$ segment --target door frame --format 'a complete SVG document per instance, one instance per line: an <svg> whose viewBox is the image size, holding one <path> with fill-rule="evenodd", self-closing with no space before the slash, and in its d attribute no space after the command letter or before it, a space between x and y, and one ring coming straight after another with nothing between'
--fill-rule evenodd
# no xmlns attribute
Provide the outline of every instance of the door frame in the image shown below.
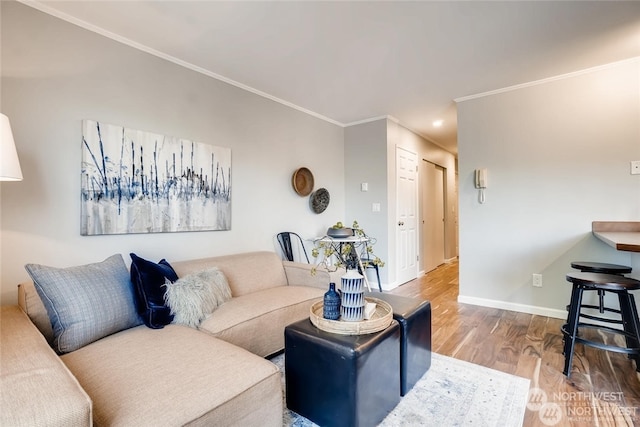
<svg viewBox="0 0 640 427"><path fill-rule="evenodd" d="M419 173L420 171L419 184L421 186L420 197L420 202L421 211L420 218L421 222L420 249L421 271L425 273L434 269L446 262L447 208L447 168L427 159L423 158L420 164ZM436 213L441 214L441 218L432 218L428 205L431 202L440 203L441 210ZM441 173L441 182L436 186L430 182L431 176L431 172L430 167ZM439 228L440 235L437 242L429 240L429 233L436 228ZM432 250L438 251L438 255L434 257L430 252ZM434 200L433 190L437 192L436 196L441 196ZM439 246L433 246L434 242Z"/></svg>

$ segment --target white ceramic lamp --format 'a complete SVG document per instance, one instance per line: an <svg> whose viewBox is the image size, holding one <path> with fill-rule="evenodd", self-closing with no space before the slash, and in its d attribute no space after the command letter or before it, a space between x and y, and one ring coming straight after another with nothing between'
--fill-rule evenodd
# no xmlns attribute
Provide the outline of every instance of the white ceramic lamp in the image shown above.
<svg viewBox="0 0 640 427"><path fill-rule="evenodd" d="M11 129L9 120L7 116L0 113L0 181L21 181L23 178Z"/></svg>

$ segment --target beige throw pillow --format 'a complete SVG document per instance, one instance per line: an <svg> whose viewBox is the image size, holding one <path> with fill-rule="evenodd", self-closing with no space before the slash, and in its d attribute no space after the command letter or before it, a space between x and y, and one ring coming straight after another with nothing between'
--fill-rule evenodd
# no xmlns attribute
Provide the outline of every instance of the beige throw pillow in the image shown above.
<svg viewBox="0 0 640 427"><path fill-rule="evenodd" d="M220 305L229 300L232 296L227 280L222 271L215 267L187 275L172 283L168 281L164 284L167 288L165 295L165 300L175 318L172 323L181 324L196 328L200 325L200 323Z"/></svg>

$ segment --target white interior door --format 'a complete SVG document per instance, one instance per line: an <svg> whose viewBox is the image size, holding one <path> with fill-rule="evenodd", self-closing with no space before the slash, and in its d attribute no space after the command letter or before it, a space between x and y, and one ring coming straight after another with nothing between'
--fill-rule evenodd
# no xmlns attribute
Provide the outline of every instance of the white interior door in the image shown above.
<svg viewBox="0 0 640 427"><path fill-rule="evenodd" d="M423 255L424 259L423 267L425 272L431 271L445 262L444 250L445 242L445 205L444 201L445 189L445 169L430 162L424 161L424 176L421 180L423 190L422 194L424 219L423 228L423 245L424 251Z"/></svg>
<svg viewBox="0 0 640 427"><path fill-rule="evenodd" d="M417 154L398 147L396 151L397 209L396 233L397 251L397 280L400 285L417 277Z"/></svg>

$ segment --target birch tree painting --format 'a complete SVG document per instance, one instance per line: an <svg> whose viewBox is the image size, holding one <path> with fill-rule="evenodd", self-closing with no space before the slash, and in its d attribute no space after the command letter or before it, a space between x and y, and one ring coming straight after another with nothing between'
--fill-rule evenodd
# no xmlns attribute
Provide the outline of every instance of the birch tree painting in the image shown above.
<svg viewBox="0 0 640 427"><path fill-rule="evenodd" d="M231 222L231 149L214 146L179 138L161 135L84 119L82 140L81 235L90 235L220 230L229 230Z"/></svg>

